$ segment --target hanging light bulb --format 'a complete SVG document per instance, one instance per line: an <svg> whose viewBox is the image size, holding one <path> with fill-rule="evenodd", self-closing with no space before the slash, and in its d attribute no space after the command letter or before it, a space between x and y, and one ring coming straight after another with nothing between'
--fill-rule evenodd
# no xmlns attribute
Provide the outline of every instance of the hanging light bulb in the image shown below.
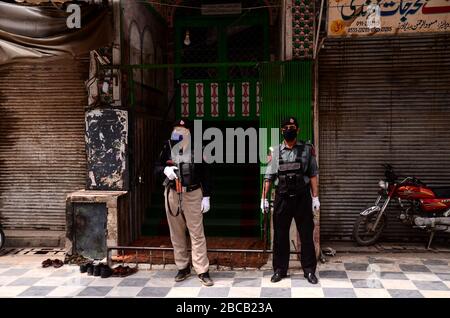
<svg viewBox="0 0 450 318"><path fill-rule="evenodd" d="M187 47L188 46L191 44L190 35L189 31L187 30L185 36L184 43Z"/></svg>

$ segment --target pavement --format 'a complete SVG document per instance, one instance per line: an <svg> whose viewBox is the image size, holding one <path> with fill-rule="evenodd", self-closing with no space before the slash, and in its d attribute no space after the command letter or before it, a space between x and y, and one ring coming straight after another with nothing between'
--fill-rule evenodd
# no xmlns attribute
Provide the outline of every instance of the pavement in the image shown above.
<svg viewBox="0 0 450 318"><path fill-rule="evenodd" d="M195 275L180 283L173 282L176 271L173 265L168 265L164 268L153 265L152 270L142 268L134 275L124 278L113 277L104 279L80 273L77 266L65 265L60 268L41 268L41 262L48 258L64 259L64 250L21 249L16 253L9 253L0 257L0 297L102 297L171 297L182 298L197 297L204 298L211 297L220 298L224 297L241 298L365 298L450 298L450 253L441 252L405 253L380 252L376 253L358 253L340 252L334 257L329 257L327 263L318 265L318 276L320 281L318 285L311 285L303 277L298 261L293 261L289 277L276 284L270 282L271 272L269 263L263 270L241 269L230 270L211 267L211 276L215 283L214 287L203 287Z"/></svg>

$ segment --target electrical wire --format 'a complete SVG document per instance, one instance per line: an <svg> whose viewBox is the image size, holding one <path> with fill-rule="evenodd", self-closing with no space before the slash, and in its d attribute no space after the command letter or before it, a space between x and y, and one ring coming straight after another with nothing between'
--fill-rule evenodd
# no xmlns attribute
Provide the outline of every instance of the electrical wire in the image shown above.
<svg viewBox="0 0 450 318"><path fill-rule="evenodd" d="M162 3L157 1L145 0L136 0L136 3L148 4L160 6L176 8L180 8L196 10L202 10L201 6L178 5L176 4ZM280 8L283 6L279 5L262 5L260 6L248 7L244 7L243 6L242 11L247 11L263 9L274 8ZM64 3L61 3L61 6L59 6L53 1L55 0L49 0L49 1L52 5L54 7L60 10L63 10ZM40 7L46 7L45 5L41 5Z"/></svg>
<svg viewBox="0 0 450 318"><path fill-rule="evenodd" d="M165 3L160 3L162 2L147 0L149 1L141 0L135 1L139 3L144 3L162 6L177 8L182 8L189 9L200 10L203 8L200 6L193 6L181 5ZM255 10L269 8L278 8L282 6L280 5L261 5L263 6L259 6L242 8L242 10Z"/></svg>

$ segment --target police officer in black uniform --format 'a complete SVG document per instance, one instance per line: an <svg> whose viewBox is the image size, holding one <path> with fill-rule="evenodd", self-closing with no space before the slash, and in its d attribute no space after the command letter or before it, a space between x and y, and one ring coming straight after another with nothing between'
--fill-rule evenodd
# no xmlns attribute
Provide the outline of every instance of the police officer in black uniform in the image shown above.
<svg viewBox="0 0 450 318"><path fill-rule="evenodd" d="M305 278L312 284L317 284L318 280L315 274L317 262L313 237L314 226L313 211L319 210L320 204L318 197L318 168L313 145L296 139L299 129L297 120L292 116L282 121L281 131L285 140L275 149L271 149L268 166L266 172L261 207L263 213L267 213L269 206L267 196L273 181L278 182L274 204L273 223L274 227L273 256L273 264L274 274L270 280L275 283L287 276L290 256L290 242L289 237L290 227L293 218L300 234L301 244L301 263Z"/></svg>

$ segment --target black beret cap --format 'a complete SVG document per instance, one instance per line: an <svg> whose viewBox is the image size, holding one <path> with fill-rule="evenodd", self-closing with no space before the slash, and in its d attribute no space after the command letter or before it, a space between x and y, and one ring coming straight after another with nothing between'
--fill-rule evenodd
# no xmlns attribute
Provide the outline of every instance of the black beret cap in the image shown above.
<svg viewBox="0 0 450 318"><path fill-rule="evenodd" d="M186 119L178 119L180 120L176 120L173 124L173 127L183 127L189 129L191 128L190 122Z"/></svg>
<svg viewBox="0 0 450 318"><path fill-rule="evenodd" d="M287 125L296 125L297 129L299 127L298 123L295 117L289 117L284 119L283 119L281 123L281 127L283 127Z"/></svg>

